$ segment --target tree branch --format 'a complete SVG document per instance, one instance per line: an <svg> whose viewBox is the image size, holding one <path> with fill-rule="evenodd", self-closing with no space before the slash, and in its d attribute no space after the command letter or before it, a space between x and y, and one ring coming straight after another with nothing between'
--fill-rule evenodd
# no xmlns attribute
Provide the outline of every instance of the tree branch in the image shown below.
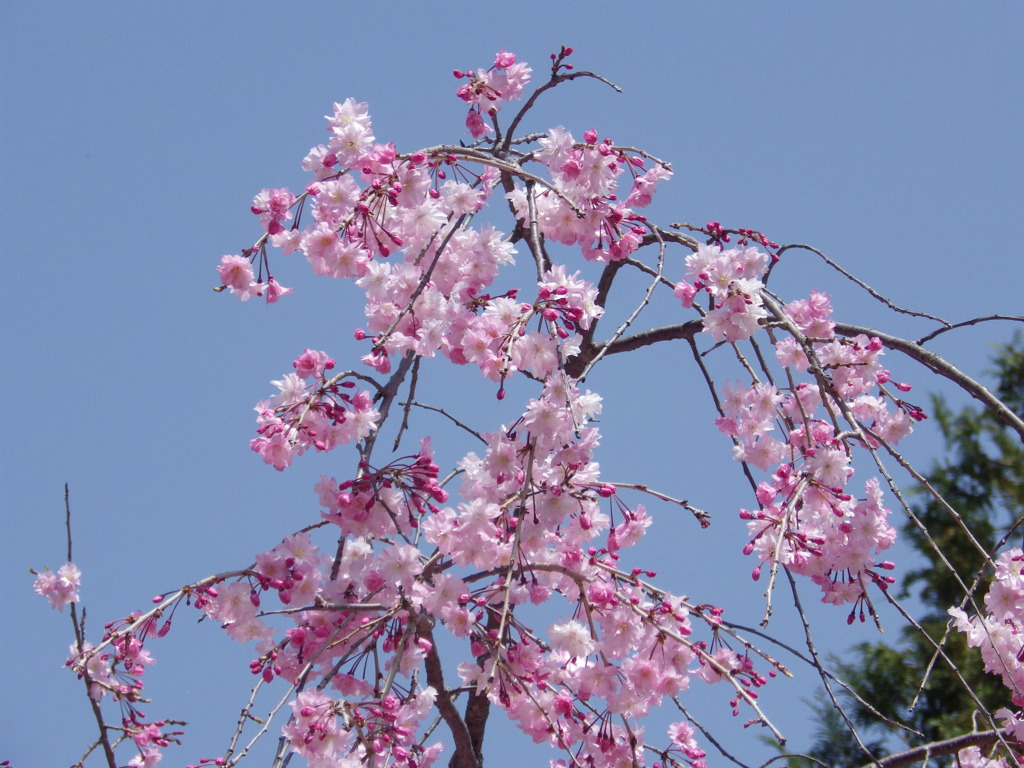
<svg viewBox="0 0 1024 768"><path fill-rule="evenodd" d="M85 686L86 696L98 728L99 734L96 744L102 747L103 753L109 768L116 768L117 762L108 732L110 728L105 721L101 707L100 702L92 696L91 688L93 684L92 678L84 664L81 671L81 678ZM85 652L85 611L83 607L81 622L79 621L75 602L70 602L70 617L75 636L75 651L80 655ZM69 485L65 483L64 490L66 539L67 549L67 562L73 562L71 516L69 493ZM85 757L78 763L83 765Z"/></svg>
<svg viewBox="0 0 1024 768"><path fill-rule="evenodd" d="M1024 421L985 387L962 372L938 355L922 347L918 343L890 335L868 328L842 323L836 323L835 328L836 332L845 336L854 336L862 334L879 338L886 347L903 353L916 360L930 370L952 381L994 413L997 417L1020 435L1024 443Z"/></svg>
<svg viewBox="0 0 1024 768"><path fill-rule="evenodd" d="M445 685L442 665L431 629L426 626L426 621L421 621L419 627L419 636L429 642L431 646L425 657L424 662L428 684L437 691L436 705L439 713L451 732L456 747L450 763L451 768L482 768L483 761L474 746L472 737L466 722L459 714Z"/></svg>
<svg viewBox="0 0 1024 768"><path fill-rule="evenodd" d="M942 741L932 743L887 756L872 763L865 764L864 768L901 768L937 756L955 754L966 747L977 746L983 748L990 747L998 741L1008 738L1012 738L1011 734L995 730L967 734Z"/></svg>
<svg viewBox="0 0 1024 768"><path fill-rule="evenodd" d="M589 350L585 350L567 363L566 371L570 376L577 377L598 354L607 355L630 351L664 341L693 338L703 330L703 321L699 319L675 325L652 329L610 342L595 345Z"/></svg>
<svg viewBox="0 0 1024 768"><path fill-rule="evenodd" d="M501 146L501 151L508 150L519 124L525 116L532 108L541 94L555 87L561 83L583 77L595 79L607 85L617 92L622 93L621 88L603 77L588 71L575 71L566 73L554 74L548 82L540 86L533 92L513 119L506 132L506 137Z"/></svg>
<svg viewBox="0 0 1024 768"><path fill-rule="evenodd" d="M778 249L777 254L780 258L784 252L790 249L800 249L808 251L817 255L827 264L866 291L875 299L897 313L934 320L946 326L945 331L953 326L947 321L930 314L905 309L893 303L864 282L826 256L822 251L809 245L803 244L787 244ZM769 275L775 265L779 262L775 262L769 268Z"/></svg>

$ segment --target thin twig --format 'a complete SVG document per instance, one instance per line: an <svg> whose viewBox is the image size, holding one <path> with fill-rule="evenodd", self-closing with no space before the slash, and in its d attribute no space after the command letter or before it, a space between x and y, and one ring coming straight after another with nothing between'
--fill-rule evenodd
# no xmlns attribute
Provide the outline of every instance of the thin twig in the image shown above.
<svg viewBox="0 0 1024 768"><path fill-rule="evenodd" d="M787 568L785 572L789 582L795 606L803 628L806 646L813 659L813 666L817 671L822 681L823 686L833 706L838 712L861 751L874 761L875 757L863 742L855 726L836 696L832 689L829 678L820 660L812 637L809 623L802 605L793 575ZM893 724L890 720L881 716L872 706L867 708L888 723ZM862 703L866 704L857 694L856 698ZM848 691L853 690L846 685Z"/></svg>
<svg viewBox="0 0 1024 768"><path fill-rule="evenodd" d="M454 417L442 408L414 401L401 402L403 406L407 405L421 408L439 413L447 418L459 427L475 437L486 445L486 441L480 433L469 427Z"/></svg>
<svg viewBox="0 0 1024 768"><path fill-rule="evenodd" d="M791 249L799 249L808 251L817 255L831 267L866 291L875 299L896 312L910 316L924 318L936 321L946 326L952 326L949 322L933 315L909 310L898 306L880 294L864 282L827 257L823 252L809 245L803 244L790 244L780 247L776 254L781 257L784 252Z"/></svg>
<svg viewBox="0 0 1024 768"><path fill-rule="evenodd" d="M109 768L117 768L117 760L108 734L110 727L105 721L100 702L93 697L91 689L93 682L86 665L82 664L80 674L91 710L99 731L97 742L86 753L80 762L81 763L97 744L102 747L105 759ZM76 612L76 604L72 601L69 614L75 637L75 649L79 658L85 651L84 625L85 621L85 611L83 607L81 623ZM64 488L67 562L73 562L73 543L69 494L69 486L66 482Z"/></svg>
<svg viewBox="0 0 1024 768"><path fill-rule="evenodd" d="M676 696L672 696L672 700L681 713L700 731L707 741L713 745L721 755L733 763L742 768L749 768L749 766L738 759L728 752L722 744L694 717L690 713L682 704Z"/></svg>
<svg viewBox="0 0 1024 768"><path fill-rule="evenodd" d="M619 488L635 490L647 494L664 501L679 505L691 512L701 525L701 529L710 526L711 515L705 511L694 507L686 500L677 499L649 488L647 485L638 483L627 483L604 481L603 484Z"/></svg>
<svg viewBox="0 0 1024 768"><path fill-rule="evenodd" d="M983 322L994 321L999 321L1024 322L1024 316L1010 316L997 314L988 316L974 318L949 325L924 336L917 340L917 344L922 345L948 331L964 327L972 326Z"/></svg>
<svg viewBox="0 0 1024 768"><path fill-rule="evenodd" d="M507 151L512 138L521 121L534 105L541 94L564 82L574 80L581 77L595 79L607 85L620 94L623 90L605 78L594 73L581 70L567 73L553 75L548 82L540 86L533 92L513 119L506 133L506 138L501 147L500 151Z"/></svg>
<svg viewBox="0 0 1024 768"><path fill-rule="evenodd" d="M408 419L418 380L419 369L421 358L416 356L412 369L408 394L407 399L404 403L400 403L403 408L403 417L393 445L393 452L397 451L400 445L400 441L403 434L408 427Z"/></svg>

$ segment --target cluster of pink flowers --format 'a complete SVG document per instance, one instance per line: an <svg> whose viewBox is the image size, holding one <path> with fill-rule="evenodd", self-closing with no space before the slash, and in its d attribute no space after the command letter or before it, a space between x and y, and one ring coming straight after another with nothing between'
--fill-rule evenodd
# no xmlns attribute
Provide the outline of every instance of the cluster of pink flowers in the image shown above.
<svg viewBox="0 0 1024 768"><path fill-rule="evenodd" d="M712 308L704 315L704 330L710 333L716 341L734 342L750 338L760 327L761 322L767 315L761 296L762 283L760 279L768 264L768 255L754 247L724 250L717 246L701 244L695 254L686 258L687 270L683 281L676 284L674 292L686 309L692 307L699 291L706 291L712 299Z"/></svg>
<svg viewBox="0 0 1024 768"><path fill-rule="evenodd" d="M412 535L419 526L421 518L426 514L439 512L437 504L448 501L448 494L437 482L439 467L434 463L429 439L424 438L417 455L392 460L384 468L376 469L364 463L357 478L340 483L333 478L322 477L316 488L325 518L339 527L343 534L370 539L399 535Z"/></svg>
<svg viewBox="0 0 1024 768"><path fill-rule="evenodd" d="M730 650L716 631L721 610L698 606L646 584L641 569L623 570L619 564L623 551L639 542L652 522L641 505L630 509L619 500L615 487L602 483L593 455L600 436L590 423L600 412L600 398L552 378L512 429L485 435L487 452L463 459L462 503L447 508L428 440L416 454L378 469L361 463L354 480L341 483L323 477L318 487L325 519L339 527L345 544L336 557L324 556L307 533L292 534L242 572L214 577L171 596L159 596L157 609L109 628L106 640L126 669L141 673L145 639L176 602L187 598L237 640L257 642L252 671L268 682L278 677L297 685L312 670L329 680L342 699L308 689L297 694L283 736L312 765L347 766L357 762L423 768L439 755L442 747L419 744L417 727L437 699L435 687L415 683L414 674L433 650L431 627L435 621L466 643L473 659L457 667L463 684L505 710L527 735L591 761L642 759L642 745L628 736L643 731L639 721L666 698L687 690L695 677L710 683L728 681L738 690L732 707L756 702L756 689L765 683L747 652ZM560 595L572 615L589 618L560 620L539 635L522 622L515 607L545 602ZM675 723L666 753L695 768L702 768L704 755L687 723ZM374 648L392 685L382 694L356 671ZM262 617L275 612L265 602L270 595L289 608L293 626L281 635ZM296 370L322 376L328 361L309 352L296 361ZM713 643L692 639L695 617L714 630ZM419 535L436 549L429 555L413 543ZM504 623L506 636L497 635L495 622Z"/></svg>
<svg viewBox="0 0 1024 768"><path fill-rule="evenodd" d="M401 156L392 145L375 143L367 107L350 99L336 106L327 124L332 140L311 150L302 165L314 178L303 194L295 196L286 189L263 190L252 205L266 233L259 243L238 255L224 256L218 269L222 284L243 299L264 294L274 302L285 292L270 275L266 245L304 253L316 274L353 280L366 294L366 325L355 336L372 340L372 347L362 360L379 373L390 373L392 357L410 352L424 358L442 354L454 362L476 364L491 379L499 382L519 369L543 379L574 353L575 330L588 328L603 310L594 304L595 288L560 265L553 265L539 285L535 302L518 302L515 289L496 295L486 293L502 267L512 263L515 251L507 237L487 224L477 229L467 222L486 203L501 174L488 155L469 149L450 147ZM637 248L647 231L644 219L631 209L649 204L658 181L671 176L666 166L619 148L589 129L580 145L559 128L540 141L541 150L527 160L543 166L551 176L550 185L533 197L542 234L563 243L580 243L588 260L622 259ZM471 104L471 114L496 113L501 102L520 97L530 69L502 51L491 69L471 75L458 94ZM266 437L253 446L278 467L287 461L286 445L296 437ZM524 223L530 218L526 190L520 186L509 195ZM292 217L289 207L307 206L313 222L300 229L298 217L288 230L281 225ZM624 203L616 198L618 179L627 169L633 186ZM386 259L397 252L401 261Z"/></svg>
<svg viewBox="0 0 1024 768"><path fill-rule="evenodd" d="M500 111L502 102L511 102L521 98L525 87L530 81L531 68L525 62L517 62L515 54L503 50L496 54L494 62L488 70L465 71L454 70L453 74L456 78L469 80L458 88L457 96L470 105L466 120L466 126L474 138L480 138L493 130L485 121L485 116L493 117Z"/></svg>
<svg viewBox="0 0 1024 768"><path fill-rule="evenodd" d="M79 602L78 589L80 585L81 573L73 563L69 562L59 568L57 572L52 572L47 569L37 574L34 584L34 591L49 600L51 607L63 611L64 605Z"/></svg>
<svg viewBox="0 0 1024 768"><path fill-rule="evenodd" d="M783 320L775 324L789 333L774 343L779 365L789 370L791 383L802 373L815 375L780 392L771 381L724 386L718 428L735 441L734 458L771 473L770 480L759 483L757 493L760 509L742 512L751 537L744 552L757 554L761 563L779 564L809 577L822 588L826 603L863 605L868 585L873 583L884 589L894 580L883 572L893 566L876 558L895 542L895 530L889 525L878 479L868 479L858 500L846 487L853 475L853 451L858 445L877 447L882 440L893 446L911 430L911 420L923 415L886 390L891 377L878 361L883 349L879 339L863 336L839 338L835 335L829 296L814 291L808 299L790 302L782 308ZM704 314L704 330L720 341L733 342L749 338L768 318L761 279L770 258L757 248L728 249L702 245L687 261L686 279L676 285L675 292L685 306L692 306L700 290L709 293L712 305ZM843 419L850 425L845 432L838 427ZM910 387L895 383L896 390L905 391Z"/></svg>
<svg viewBox="0 0 1024 768"><path fill-rule="evenodd" d="M428 687L404 702L393 696L386 696L381 701L363 704L350 702L338 703L319 691L302 691L291 704L294 716L284 730L284 735L296 752L310 761L310 765L324 765L354 768L372 761L380 765L404 765L427 768L436 760L442 749L440 742L426 749L415 742L420 722L429 712L436 697L434 689ZM353 732L361 732L365 736L358 745L351 745ZM340 716L344 725L339 724Z"/></svg>
<svg viewBox="0 0 1024 768"><path fill-rule="evenodd" d="M645 159L616 146L610 138L599 139L595 129L586 130L582 144L561 126L550 130L539 142L541 148L532 158L546 167L551 179L551 186L531 199L527 194L526 186L519 186L509 196L517 216L527 227L534 216L544 237L565 245L579 245L583 256L588 260L602 262L625 259L638 248L648 231L645 218L632 209L649 205L658 182L671 177L671 170L659 162L644 170ZM620 178L627 170L633 186L624 200L619 200L617 195Z"/></svg>
<svg viewBox="0 0 1024 768"><path fill-rule="evenodd" d="M1016 707L1024 707L1024 669L1020 663L1024 655L1024 550L1013 548L1001 554L996 560L994 578L984 598L985 615L969 616L962 608L951 608L949 612L952 617L955 628L966 635L969 646L979 648L987 672L1000 675L1005 686L1011 693L1011 700ZM996 714L1006 719L1006 724L1019 738L1024 737L1024 713L1014 714L1005 709Z"/></svg>
<svg viewBox="0 0 1024 768"><path fill-rule="evenodd" d="M427 635L411 631L429 617L469 644L476 661L458 666L463 683L486 695L535 739L591 756L634 755L627 733L612 715L637 720L667 697L686 689L695 672L710 683L733 675L755 688L766 680L754 671L749 658L722 647L709 652L705 643L690 640L692 608L683 600L654 590L638 580L639 571L619 571L620 551L639 542L651 522L641 506L631 510L617 501L614 487L602 484L592 457L599 433L586 423L600 412L600 397L566 388L554 379L531 401L515 429L485 435L488 451L464 458L461 496L472 501L441 508L448 494L437 485L438 470L426 441L418 454L377 469L362 464L357 479L341 483L324 477L317 487L326 519L340 527L346 542L340 559L322 558L306 539L288 541L258 559L253 573L221 591L207 613L231 627L253 621L260 594L274 588L287 604L311 606L297 614L283 644L251 632L261 656L252 671L294 681L312 659L325 672L378 638L400 677L412 674L433 647ZM346 697L343 704L319 694L295 699L296 716L284 731L297 751L312 759L365 754L370 740L362 699L372 699L372 686L355 675L336 673L331 684ZM543 602L558 594L592 618L589 626L573 620L552 625L546 638L530 631L513 612L514 605ZM673 748L699 768L703 753L681 723L672 731ZM435 695L429 687L390 697L395 712L422 706L424 697ZM391 732L385 743L395 764L415 755L410 742ZM612 710L597 717L581 703L597 697L608 701ZM510 638L498 643L492 622L504 612ZM437 550L429 557L409 543L418 532ZM437 563L449 563L458 570L436 570Z"/></svg>
<svg viewBox="0 0 1024 768"><path fill-rule="evenodd" d="M270 275L266 284L256 277L251 260L246 256L224 255L217 269L223 287L229 289L231 293L238 296L243 302L255 296L265 296L267 303L274 303L279 300L281 296L291 292L290 288L283 287Z"/></svg>
<svg viewBox="0 0 1024 768"><path fill-rule="evenodd" d="M280 380L270 382L280 390L278 394L256 406L259 437L250 441L251 449L262 456L265 462L280 470L290 465L295 455L300 455L310 447L322 452L363 438L376 429L379 413L374 409L371 394L364 390L351 392L356 383L344 373L327 380L326 372L334 367L334 361L324 353L307 350L292 364L297 372L287 374Z"/></svg>
<svg viewBox="0 0 1024 768"><path fill-rule="evenodd" d="M138 752L127 762L128 766L151 768L161 761L163 748L179 743L183 732L174 728L178 723L161 720L148 720L138 706L147 701L143 696L143 675L147 667L152 666L156 661L145 647L146 635L152 632L162 636L170 628L169 620L159 627L155 616L145 616L136 612L120 621L107 624L101 645L96 648L87 642L72 645L66 665L87 681L89 696L97 703L108 695L118 703L122 714L119 728L136 745ZM60 571L70 566L77 586L78 572L70 563ZM73 601L77 602L77 593Z"/></svg>

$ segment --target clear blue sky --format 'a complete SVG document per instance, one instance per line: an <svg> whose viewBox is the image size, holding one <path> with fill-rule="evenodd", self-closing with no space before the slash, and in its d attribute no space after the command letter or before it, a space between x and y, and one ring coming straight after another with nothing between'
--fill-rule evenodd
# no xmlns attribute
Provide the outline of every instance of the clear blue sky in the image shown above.
<svg viewBox="0 0 1024 768"><path fill-rule="evenodd" d="M887 3L516 3L213 3L15 3L6 8L0 39L0 193L8 218L1 252L8 287L2 304L6 460L0 465L3 649L8 671L0 712L0 757L19 767L70 765L93 736L77 682L60 668L71 640L68 623L31 592L30 568L64 562L62 485L69 483L90 634L160 592L215 571L242 565L318 514L311 486L333 459L302 461L283 475L265 467L246 445L253 432L252 406L305 346L349 355L360 308L297 261L277 276L297 294L272 308L211 293L218 258L253 242L257 229L247 206L260 188L304 184L298 161L324 136L322 115L348 95L369 103L376 134L406 151L465 137L451 69L486 66L503 46L541 68L562 42L576 47L576 65L603 74L624 88L620 96L590 81L561 90L538 110L535 128L564 125L578 134L588 127L674 162L676 174L655 210L662 220L754 227L778 241L812 243L902 305L934 311L955 320L996 312L1021 315L1022 262L1015 234L1021 223L1024 119L1020 57L1024 12L1019 4ZM740 601L733 618L753 625L760 616L759 588L749 584L735 508L748 501L690 370L678 350L638 355L639 372L615 365L589 383L606 395L604 468L615 479L642 479L715 512L717 522L706 536L679 522L660 530L662 577L697 600ZM160 647L150 683L160 702L149 712L192 721L188 745L166 759L171 766L220 752L248 684L248 653L209 627L182 622ZM972 374L986 368L987 343L1009 338L1006 325L984 325L935 346ZM845 285L835 291L840 319L876 322L898 334L924 333L922 324L883 314ZM805 688L777 683L768 698L795 745L803 743ZM799 294L837 279L807 257L795 254L777 288ZM827 639L835 650L869 635L833 611ZM708 716L732 745L745 736L717 702ZM926 458L940 447L927 431L907 450ZM752 742L738 753L758 763L771 753ZM505 758L495 750L490 766L520 765ZM918 374L919 401L932 385Z"/></svg>

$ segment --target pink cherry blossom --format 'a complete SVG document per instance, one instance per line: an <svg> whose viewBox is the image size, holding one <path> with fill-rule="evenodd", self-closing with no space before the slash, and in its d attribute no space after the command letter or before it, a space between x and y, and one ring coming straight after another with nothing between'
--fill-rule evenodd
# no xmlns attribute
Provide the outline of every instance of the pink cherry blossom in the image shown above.
<svg viewBox="0 0 1024 768"><path fill-rule="evenodd" d="M52 607L62 611L65 605L79 602L80 598L78 593L81 577L81 573L75 565L69 562L59 568L56 573L46 570L37 574L34 587L36 593L48 599Z"/></svg>

